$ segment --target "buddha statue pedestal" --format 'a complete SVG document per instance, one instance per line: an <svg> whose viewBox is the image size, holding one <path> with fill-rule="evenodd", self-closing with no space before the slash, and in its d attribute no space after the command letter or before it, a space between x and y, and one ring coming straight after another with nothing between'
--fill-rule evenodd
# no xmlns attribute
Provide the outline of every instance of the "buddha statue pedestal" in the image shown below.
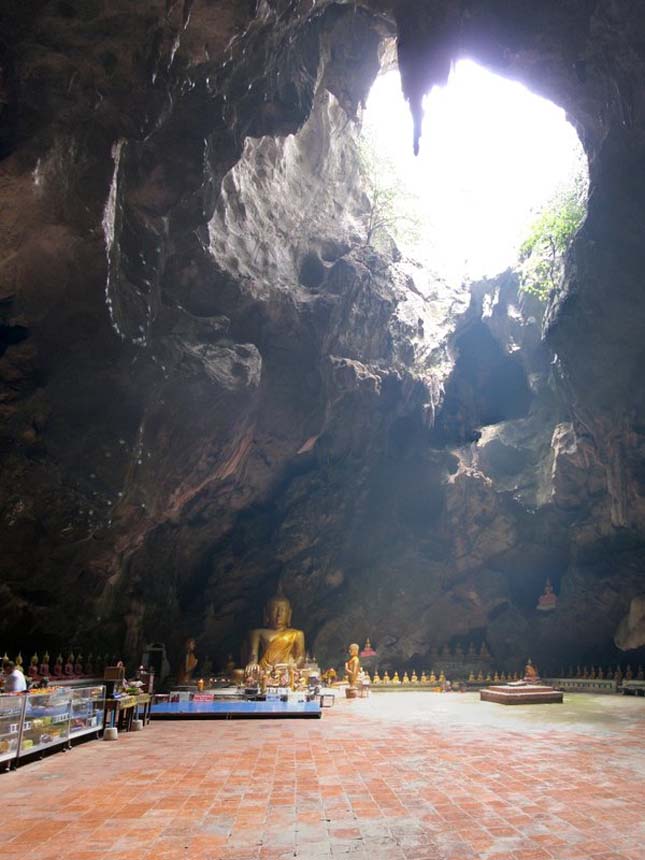
<svg viewBox="0 0 645 860"><path fill-rule="evenodd" d="M510 705L517 704L532 704L563 703L563 692L548 686L540 684L537 670L529 659L524 671L524 679L503 685L494 685L480 691L480 700Z"/></svg>

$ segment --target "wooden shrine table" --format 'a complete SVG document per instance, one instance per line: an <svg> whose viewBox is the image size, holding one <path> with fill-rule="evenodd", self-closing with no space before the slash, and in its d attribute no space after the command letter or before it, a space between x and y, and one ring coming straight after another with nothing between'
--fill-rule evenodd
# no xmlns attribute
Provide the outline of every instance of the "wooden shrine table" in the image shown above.
<svg viewBox="0 0 645 860"><path fill-rule="evenodd" d="M107 698L105 704L104 727L115 726L119 729L130 730L137 706L139 697L132 695L128 695L117 698Z"/></svg>
<svg viewBox="0 0 645 860"><path fill-rule="evenodd" d="M142 719L144 726L150 724L150 718L152 702L152 695L147 693L141 693L137 696L136 717ZM138 711L140 707L142 711Z"/></svg>

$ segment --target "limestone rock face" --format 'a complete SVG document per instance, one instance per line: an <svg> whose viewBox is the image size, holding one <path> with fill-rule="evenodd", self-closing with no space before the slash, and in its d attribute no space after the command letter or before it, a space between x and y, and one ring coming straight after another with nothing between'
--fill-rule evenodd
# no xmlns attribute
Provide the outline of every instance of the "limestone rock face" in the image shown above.
<svg viewBox="0 0 645 860"><path fill-rule="evenodd" d="M425 668L438 648L487 641L500 668L517 669L530 653L538 665L615 659L617 647L643 648L637 622L615 632L632 600L642 599L645 516L645 403L641 376L645 190L642 186L645 38L639 4L375 1L290 4L282 0L163 2L6 0L0 36L0 476L2 640L16 650L67 642L137 660L141 642L163 640L176 659L188 634L216 664L238 647L279 580L294 604L294 619L323 663L341 663L347 642L370 637L384 666ZM520 294L512 271L467 288L449 288L414 263L366 246L367 203L355 153L362 105L392 39L419 137L423 92L445 79L452 61L463 53L557 101L576 122L590 160L589 215L569 251L563 281L545 311ZM542 618L534 608L548 575L559 593L558 609Z"/></svg>
<svg viewBox="0 0 645 860"><path fill-rule="evenodd" d="M645 596L633 597L631 601L628 614L621 621L615 633L615 642L618 648L624 651L641 648L645 645Z"/></svg>

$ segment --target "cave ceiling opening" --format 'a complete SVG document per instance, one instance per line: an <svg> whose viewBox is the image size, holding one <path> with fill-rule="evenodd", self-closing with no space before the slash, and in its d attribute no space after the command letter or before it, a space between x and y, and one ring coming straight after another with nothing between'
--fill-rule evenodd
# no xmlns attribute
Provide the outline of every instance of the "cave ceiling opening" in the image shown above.
<svg viewBox="0 0 645 860"><path fill-rule="evenodd" d="M435 86L423 99L424 131L416 157L412 150L413 120L402 90L400 73L390 62L373 84L362 119L362 143L377 192L392 195L391 220L399 247L453 283L494 275L517 264L520 248L537 216L577 181L584 196L588 185L588 163L576 131L562 109L514 81L501 77L468 59L460 59L453 66L445 86Z"/></svg>

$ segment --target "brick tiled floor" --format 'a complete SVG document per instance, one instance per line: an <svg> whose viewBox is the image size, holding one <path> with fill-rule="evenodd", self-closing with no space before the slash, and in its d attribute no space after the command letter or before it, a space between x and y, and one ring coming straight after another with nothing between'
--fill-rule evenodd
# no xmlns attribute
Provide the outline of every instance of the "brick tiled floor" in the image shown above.
<svg viewBox="0 0 645 860"><path fill-rule="evenodd" d="M319 721L240 721L156 722L143 732L121 735L117 743L92 742L0 776L4 824L0 856L5 860L80 860L154 858L161 860L285 860L289 858L377 860L645 860L645 754L642 743L645 720L645 700L606 696L568 696L564 705L506 707L477 701L475 695L376 694L369 700L341 701Z"/></svg>

